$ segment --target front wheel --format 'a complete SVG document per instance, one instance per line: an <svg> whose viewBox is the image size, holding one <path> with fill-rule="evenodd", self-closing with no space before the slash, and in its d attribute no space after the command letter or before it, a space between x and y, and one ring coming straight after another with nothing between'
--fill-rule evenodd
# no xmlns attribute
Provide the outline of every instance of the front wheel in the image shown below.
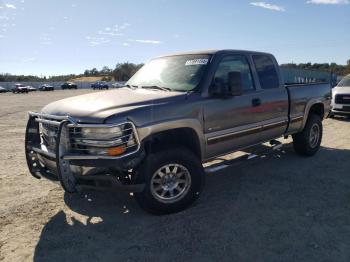
<svg viewBox="0 0 350 262"><path fill-rule="evenodd" d="M205 177L203 167L199 158L195 156L192 152L185 148L178 148L165 150L150 154L136 171L135 176L136 183L144 183L145 185L143 192L135 194L136 200L143 209L154 214L166 214L178 212L183 210L192 204L199 196L203 187Z"/></svg>
<svg viewBox="0 0 350 262"><path fill-rule="evenodd" d="M303 131L294 135L293 136L293 144L295 152L301 155L306 156L313 156L319 150L322 139L323 131L322 121L319 115L312 114L309 117Z"/></svg>

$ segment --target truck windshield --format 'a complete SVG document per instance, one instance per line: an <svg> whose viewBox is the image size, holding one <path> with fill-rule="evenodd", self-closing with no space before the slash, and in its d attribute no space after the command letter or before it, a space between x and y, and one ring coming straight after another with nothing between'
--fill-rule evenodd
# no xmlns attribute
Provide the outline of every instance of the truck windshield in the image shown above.
<svg viewBox="0 0 350 262"><path fill-rule="evenodd" d="M340 87L350 87L350 75L348 76L347 76L340 81L338 85Z"/></svg>
<svg viewBox="0 0 350 262"><path fill-rule="evenodd" d="M173 56L157 58L152 60L141 68L126 84L130 86L145 87L154 87L160 90L161 89L165 90L165 88L169 90L186 92L195 89L199 83L204 73L206 67L210 60L210 55L179 55L177 56Z"/></svg>

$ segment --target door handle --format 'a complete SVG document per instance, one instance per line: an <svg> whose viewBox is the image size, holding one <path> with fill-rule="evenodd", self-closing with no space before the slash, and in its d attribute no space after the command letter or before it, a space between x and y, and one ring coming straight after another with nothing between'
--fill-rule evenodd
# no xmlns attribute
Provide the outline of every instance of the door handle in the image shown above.
<svg viewBox="0 0 350 262"><path fill-rule="evenodd" d="M256 98L252 99L252 106L255 107L262 105L261 104L261 99L259 98Z"/></svg>

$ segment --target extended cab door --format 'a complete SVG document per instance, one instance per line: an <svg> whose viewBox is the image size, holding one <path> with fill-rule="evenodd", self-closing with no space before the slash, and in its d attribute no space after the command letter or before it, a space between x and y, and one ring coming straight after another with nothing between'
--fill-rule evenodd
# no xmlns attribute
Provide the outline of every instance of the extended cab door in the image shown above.
<svg viewBox="0 0 350 262"><path fill-rule="evenodd" d="M204 121L204 132L207 145L206 158L209 158L230 152L242 147L260 142L261 140L259 132L260 132L262 119L260 114L256 114L256 108L260 106L259 101L259 90L257 90L248 56L237 54L229 54L220 58L214 74L209 88L210 98L206 100L203 105ZM215 89L221 88L228 89L228 76L229 72L240 72L242 76L243 86L243 94L239 96L214 96Z"/></svg>
<svg viewBox="0 0 350 262"><path fill-rule="evenodd" d="M207 145L206 158L210 158L227 153L281 136L285 132L288 121L288 94L286 89L282 84L279 78L279 71L278 66L274 58L268 55L246 55L238 54L236 55L226 55L220 61L215 72L209 91L215 89L217 85L224 86L228 86L228 72L240 72L242 76L243 88L243 94L239 96L235 96L217 97L213 95L203 104L204 120L204 131Z"/></svg>
<svg viewBox="0 0 350 262"><path fill-rule="evenodd" d="M288 96L288 92L280 77L279 67L275 59L272 55L264 54L253 54L251 57L254 65L254 69L253 71L258 81L257 85L259 85L260 92L259 93L259 106L255 108L254 113L257 114L262 122L262 127L260 135L262 141L267 141L279 137L285 133L288 123L289 105Z"/></svg>

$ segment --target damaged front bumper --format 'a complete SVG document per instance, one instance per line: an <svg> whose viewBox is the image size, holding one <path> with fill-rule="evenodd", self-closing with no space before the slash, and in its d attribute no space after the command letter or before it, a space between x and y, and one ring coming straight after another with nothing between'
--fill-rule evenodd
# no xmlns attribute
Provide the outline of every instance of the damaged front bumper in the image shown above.
<svg viewBox="0 0 350 262"><path fill-rule="evenodd" d="M70 137L69 128L81 128L84 124L79 124L72 118L68 116L58 116L29 112L29 117L26 130L25 139L25 153L28 167L31 175L38 179L45 178L55 182L59 182L67 192L74 192L85 189L94 189L121 190L131 192L140 192L144 189L144 184L135 184L131 183L131 179L127 179L127 171L134 168L143 160L145 154L138 140L136 130L133 124L131 123L137 144L132 151L123 155L114 157L97 155L82 154L72 153L70 147ZM50 138L54 142L54 146L50 150L45 146L40 128L43 124L55 127L56 132Z"/></svg>

